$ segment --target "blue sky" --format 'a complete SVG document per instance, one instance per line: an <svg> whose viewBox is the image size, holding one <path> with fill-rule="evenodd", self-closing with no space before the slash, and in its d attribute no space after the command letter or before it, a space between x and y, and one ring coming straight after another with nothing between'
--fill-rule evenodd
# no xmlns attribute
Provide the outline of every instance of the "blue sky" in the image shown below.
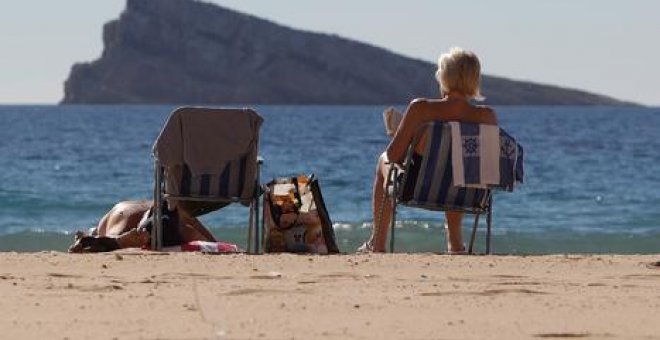
<svg viewBox="0 0 660 340"><path fill-rule="evenodd" d="M340 0L326 1L292 0L267 1L259 0L216 0L209 1L296 28L334 34L377 45L405 55L434 62L438 54L453 46L459 46L476 51L482 60L483 73L577 88L660 107L660 1L648 0L617 1L603 0L557 0L553 1L513 0L492 1L382 0ZM119 16L125 4L124 0L66 0L58 1L36 0L0 0L3 4L0 13L0 103L55 103L63 97L63 84L73 63L92 60L98 57L102 49L101 32L104 23Z"/></svg>

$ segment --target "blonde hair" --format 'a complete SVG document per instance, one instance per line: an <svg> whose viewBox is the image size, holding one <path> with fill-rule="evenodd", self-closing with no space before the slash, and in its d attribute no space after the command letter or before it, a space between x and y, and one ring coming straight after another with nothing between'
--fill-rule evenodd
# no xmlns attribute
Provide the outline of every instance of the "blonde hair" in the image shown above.
<svg viewBox="0 0 660 340"><path fill-rule="evenodd" d="M448 53L441 54L438 60L438 69L436 73L436 78L444 94L455 91L464 94L469 97L476 100L483 100L484 98L480 92L480 77L481 69L478 57L472 52L464 50L458 47L452 47Z"/></svg>

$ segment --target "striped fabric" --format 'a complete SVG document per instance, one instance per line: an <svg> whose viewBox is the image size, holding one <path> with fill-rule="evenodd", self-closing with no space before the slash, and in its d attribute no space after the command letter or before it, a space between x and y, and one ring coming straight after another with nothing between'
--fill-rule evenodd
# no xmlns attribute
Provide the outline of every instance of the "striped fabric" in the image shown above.
<svg viewBox="0 0 660 340"><path fill-rule="evenodd" d="M451 129L452 139L452 157L453 185L463 187L471 187L485 189L495 186L501 183L500 164L500 130L498 126L494 125L475 124L456 122L447 122Z"/></svg>
<svg viewBox="0 0 660 340"><path fill-rule="evenodd" d="M427 139L426 148L418 171L417 181L413 182L405 181L404 186L414 186L412 197L402 200L401 204L436 210L453 210L480 211L487 208L489 194L489 190L470 188L461 188L452 186L451 143L450 126L441 122L430 123L427 132Z"/></svg>
<svg viewBox="0 0 660 340"><path fill-rule="evenodd" d="M256 187L259 129L263 120L256 112L250 109L232 109L189 107L183 107L175 110L163 127L153 147L153 155L164 169L165 191L167 195L178 197L187 197L212 201L224 200L233 201L240 197L240 202L247 205L254 197Z"/></svg>
<svg viewBox="0 0 660 340"><path fill-rule="evenodd" d="M242 158L228 162L221 173L217 174L202 174L197 176L193 176L188 166L184 166L179 187L180 191L178 195L182 196L214 198L223 198L248 197L251 195L249 191L254 189L254 179L246 183L245 171L248 161L248 155L242 156ZM256 163L256 157L253 157L252 163Z"/></svg>
<svg viewBox="0 0 660 340"><path fill-rule="evenodd" d="M513 191L515 183L523 183L524 173L524 152L522 147L517 143L515 139L502 129L500 129L500 163L501 189L508 191Z"/></svg>

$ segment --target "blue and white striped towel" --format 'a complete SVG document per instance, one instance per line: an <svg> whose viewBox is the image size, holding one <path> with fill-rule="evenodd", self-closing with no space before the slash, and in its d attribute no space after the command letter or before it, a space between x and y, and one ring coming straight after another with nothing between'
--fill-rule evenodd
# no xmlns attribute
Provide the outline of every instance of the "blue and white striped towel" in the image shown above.
<svg viewBox="0 0 660 340"><path fill-rule="evenodd" d="M513 191L516 182L523 183L524 173L524 154L522 146L518 144L516 140L504 130L500 128L500 188L510 191Z"/></svg>
<svg viewBox="0 0 660 340"><path fill-rule="evenodd" d="M451 134L452 152L453 185L460 187L480 188L484 189L495 186L500 186L501 182L500 169L500 129L497 125L474 124L463 124L459 122L449 122Z"/></svg>

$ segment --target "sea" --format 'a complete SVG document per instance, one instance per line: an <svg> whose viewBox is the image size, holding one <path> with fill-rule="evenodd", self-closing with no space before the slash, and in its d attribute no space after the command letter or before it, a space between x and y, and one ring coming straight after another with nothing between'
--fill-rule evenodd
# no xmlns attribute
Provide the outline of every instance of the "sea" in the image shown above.
<svg viewBox="0 0 660 340"><path fill-rule="evenodd" d="M493 251L497 254L615 253L626 254L660 253L660 108L634 107L495 106L501 126L517 139L525 151L525 180L511 192L497 192L494 197L493 230ZM73 239L72 232L93 227L114 204L123 200L151 199L153 190L153 143L174 106L94 106L20 105L0 107L0 251L65 251ZM382 113L386 106L253 106L264 118L260 140L260 153L265 160L262 176L263 184L276 177L313 173L318 177L341 252L352 253L368 236L372 226L371 193L376 160L390 141L384 132ZM397 227L397 252L442 252L446 248L443 213L401 207ZM200 218L217 238L246 247L248 208L233 205ZM477 251L484 250L485 228L483 223L477 236ZM464 231L467 236L471 227L471 221L466 217Z"/></svg>

